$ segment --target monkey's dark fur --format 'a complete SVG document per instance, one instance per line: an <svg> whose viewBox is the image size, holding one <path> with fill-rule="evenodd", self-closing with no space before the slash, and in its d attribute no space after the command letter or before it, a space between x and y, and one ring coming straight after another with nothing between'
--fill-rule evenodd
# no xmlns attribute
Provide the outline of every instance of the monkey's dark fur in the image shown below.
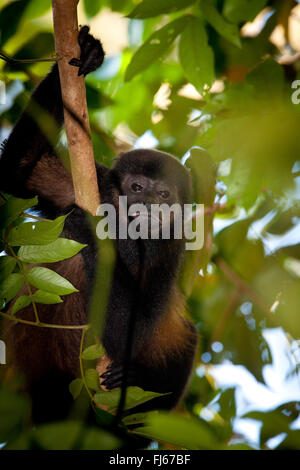
<svg viewBox="0 0 300 470"><path fill-rule="evenodd" d="M128 372L128 385L135 385L151 391L172 393L148 402L142 409L164 408L169 409L175 406L183 392L191 372L197 339L195 327L184 317L184 301L177 286L177 275L184 248L184 240L143 240L143 261L136 240L116 240L117 257L102 341L113 364L102 377L107 388L111 389L122 386L124 356L129 321L138 288L142 302L138 308L133 334L130 368ZM53 306L38 304L38 310L41 322L75 325L87 322L87 307L94 276L97 256L94 239L87 223L84 211L75 205L74 192L71 176L55 153L54 142L50 144L38 124L31 116L33 102L52 116L60 128L63 123L63 109L57 64L34 92L31 100L12 132L3 150L0 162L0 190L18 197L27 198L39 195L38 208L45 217L54 218L73 209L66 222L63 236L89 245L71 259L47 266L73 282L79 292L64 297L64 302ZM22 324L12 324L8 323L7 334L9 350L13 352L12 362L25 374L33 400L33 414L36 421L58 419L66 414L72 401L68 388L69 382L78 375L78 361L81 331L43 328L36 328ZM162 185L159 193L173 202L186 203L190 200L189 175L180 163L170 155L152 150L136 150L120 155L112 169L97 165L99 188L102 202L113 203L118 211L118 196L124 193L124 182L129 175L143 178L150 187L167 184L171 194ZM101 44L88 33L88 27L83 27L80 33L81 58L70 61L72 66L79 66L79 73L85 75L102 64L104 54ZM139 182L136 190L135 202L156 202L153 190L139 196ZM32 307L28 307L18 314L23 318L34 320ZM142 279L138 278L141 261L143 265Z"/></svg>

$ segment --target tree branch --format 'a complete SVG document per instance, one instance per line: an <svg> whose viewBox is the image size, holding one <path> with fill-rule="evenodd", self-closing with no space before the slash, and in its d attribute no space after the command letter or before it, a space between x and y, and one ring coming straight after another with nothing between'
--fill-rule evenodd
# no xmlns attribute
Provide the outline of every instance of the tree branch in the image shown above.
<svg viewBox="0 0 300 470"><path fill-rule="evenodd" d="M78 31L77 8L78 0L53 0L52 5L56 55L57 53L63 104L64 102L64 116L70 157L72 176L74 186L76 203L82 208L94 215L100 203L95 164L90 132L90 128L87 108L85 86L83 76L78 77L78 69L69 65L69 61L74 57L80 57L80 48L77 40L78 36Z"/></svg>

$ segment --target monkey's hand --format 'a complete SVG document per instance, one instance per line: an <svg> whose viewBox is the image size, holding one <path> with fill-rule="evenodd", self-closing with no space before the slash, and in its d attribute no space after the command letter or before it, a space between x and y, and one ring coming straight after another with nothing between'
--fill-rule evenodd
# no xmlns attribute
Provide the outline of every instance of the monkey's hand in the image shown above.
<svg viewBox="0 0 300 470"><path fill-rule="evenodd" d="M111 390L122 387L124 379L124 367L118 363L112 362L106 369L105 373L100 376L100 385L104 387L107 390ZM126 379L126 386L134 385L135 383L136 370L132 365L128 371Z"/></svg>
<svg viewBox="0 0 300 470"><path fill-rule="evenodd" d="M93 37L89 32L89 26L83 26L80 30L78 37L78 42L80 46L81 52L80 59L74 58L68 63L71 65L79 68L78 76L83 75L84 76L100 67L103 62L105 53L104 52L101 42Z"/></svg>

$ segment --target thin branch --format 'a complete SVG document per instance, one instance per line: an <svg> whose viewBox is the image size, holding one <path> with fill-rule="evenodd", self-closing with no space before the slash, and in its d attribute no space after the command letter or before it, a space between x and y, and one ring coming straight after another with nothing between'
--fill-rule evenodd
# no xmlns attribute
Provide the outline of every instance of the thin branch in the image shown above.
<svg viewBox="0 0 300 470"><path fill-rule="evenodd" d="M10 64L27 63L49 62L54 62L58 59L55 56L53 57L41 59L16 59L6 54L2 51L0 49L0 59L1 59Z"/></svg>
<svg viewBox="0 0 300 470"><path fill-rule="evenodd" d="M94 402L94 398L87 384L85 375L84 370L82 356L83 351L84 341L86 330L83 330L82 333L80 345L79 362L80 366L81 378L85 388L90 398L91 402L93 408L95 408Z"/></svg>
<svg viewBox="0 0 300 470"><path fill-rule="evenodd" d="M228 300L227 304L223 312L220 317L218 322L213 332L212 336L211 343L218 341L222 338L223 332L227 323L234 312L239 303L242 294L235 290L230 296Z"/></svg>
<svg viewBox="0 0 300 470"><path fill-rule="evenodd" d="M25 320L5 313L0 311L0 316L1 316L16 323L20 323L36 327L41 327L58 329L79 330L85 330L89 328L89 324L77 325L68 325L50 324L42 322L36 323L38 322L33 321Z"/></svg>
<svg viewBox="0 0 300 470"><path fill-rule="evenodd" d="M24 212L21 215L21 217L34 219L39 221L43 221L48 222L52 220L50 219L48 219L37 216Z"/></svg>
<svg viewBox="0 0 300 470"><path fill-rule="evenodd" d="M220 270L222 271L226 278L232 282L240 293L245 295L265 313L273 323L274 319L271 313L270 308L266 305L264 301L255 290L235 272L226 262L223 258L218 257L215 261Z"/></svg>

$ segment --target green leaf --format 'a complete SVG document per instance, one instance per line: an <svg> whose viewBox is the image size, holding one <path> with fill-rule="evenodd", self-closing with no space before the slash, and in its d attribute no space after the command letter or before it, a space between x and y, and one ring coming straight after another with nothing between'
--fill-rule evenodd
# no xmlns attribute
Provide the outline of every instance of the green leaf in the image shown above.
<svg viewBox="0 0 300 470"><path fill-rule="evenodd" d="M8 243L13 246L30 245L43 245L48 244L52 242L57 239L63 230L64 222L67 216L61 216L53 221L37 222L31 222L25 223L13 228L9 233L7 239Z"/></svg>
<svg viewBox="0 0 300 470"><path fill-rule="evenodd" d="M297 430L289 430L285 439L281 442L276 450L299 450L300 448L300 431L299 429Z"/></svg>
<svg viewBox="0 0 300 470"><path fill-rule="evenodd" d="M55 262L63 260L71 257L77 254L80 250L86 246L75 241L63 238L60 238L47 245L29 245L23 246L19 249L18 256L20 260L24 262L37 263L42 263Z"/></svg>
<svg viewBox="0 0 300 470"><path fill-rule="evenodd" d="M192 418L188 418L173 414L161 413L158 415L150 418L148 425L137 429L135 433L149 438L167 443L191 450L203 449L204 450L215 450L221 447L221 443L217 439L215 435L207 423L201 420L196 420Z"/></svg>
<svg viewBox="0 0 300 470"><path fill-rule="evenodd" d="M219 13L214 4L213 0L201 0L200 6L204 16L206 19L217 32L226 39L235 45L241 48L241 43L239 29L237 25L230 23Z"/></svg>
<svg viewBox="0 0 300 470"><path fill-rule="evenodd" d="M15 34L17 30L25 9L30 1L28 0L23 0L22 2L16 1L9 4L1 11L0 20L0 29L1 33L0 38L0 44L1 46L11 37Z"/></svg>
<svg viewBox="0 0 300 470"><path fill-rule="evenodd" d="M109 106L113 104L114 102L109 96L104 94L102 91L86 82L86 96L88 105L88 109L95 110L99 111L100 108L104 108L105 106ZM91 78L89 83L93 83ZM98 83L98 78L97 80L97 85Z"/></svg>
<svg viewBox="0 0 300 470"><path fill-rule="evenodd" d="M33 267L27 274L27 278L30 283L39 289L52 293L59 295L66 295L75 292L79 291L66 279L50 269L43 267Z"/></svg>
<svg viewBox="0 0 300 470"><path fill-rule="evenodd" d="M14 269L16 265L16 259L10 256L0 256L0 282L2 282L4 278L8 277L8 276Z"/></svg>
<svg viewBox="0 0 300 470"><path fill-rule="evenodd" d="M192 178L192 184L194 199L192 200L198 204L204 204L206 208L213 205L215 197L216 165L207 151L200 148L193 148L190 152L190 157L186 160L186 165L190 170ZM190 292L201 268L205 274L211 255L211 250L207 249L201 249L199 250L187 250L184 259L181 269L179 282L183 292L188 296ZM213 231L213 216L208 212L204 217L204 240L211 238ZM192 229L196 230L197 226Z"/></svg>
<svg viewBox="0 0 300 470"><path fill-rule="evenodd" d="M126 417L122 420L124 424L128 426L130 425L144 423L152 417L158 415L158 410L156 410L152 411L143 413L138 413L130 415Z"/></svg>
<svg viewBox="0 0 300 470"><path fill-rule="evenodd" d="M165 395L157 393L145 391L138 387L128 387L127 390L126 397L125 410L132 408L136 406L159 396ZM110 392L102 391L95 394L94 398L97 405L105 405L109 406L109 411L114 412L117 408L120 398L121 390L117 389Z"/></svg>
<svg viewBox="0 0 300 470"><path fill-rule="evenodd" d="M267 412L255 411L250 412L244 415L243 418L248 418L263 422L260 430L260 444L262 445L266 443L269 439L281 433L289 433L291 423L299 417L298 402L288 402L281 405L275 409Z"/></svg>
<svg viewBox="0 0 300 470"><path fill-rule="evenodd" d="M118 449L122 446L122 442L116 437L112 434L99 428L94 427L86 430L83 441L82 446L79 448L82 450L107 450Z"/></svg>
<svg viewBox="0 0 300 470"><path fill-rule="evenodd" d="M35 302L45 304L54 304L61 303L64 301L59 297L61 296L51 293L40 290L38 290L33 294L33 298Z"/></svg>
<svg viewBox="0 0 300 470"><path fill-rule="evenodd" d="M220 408L219 414L227 421L228 421L236 416L235 390L234 388L228 388L222 392L220 397L218 401Z"/></svg>
<svg viewBox="0 0 300 470"><path fill-rule="evenodd" d="M14 303L14 304L11 311L10 312L11 315L14 315L15 313L31 304L31 299L29 296L25 295L18 297Z"/></svg>
<svg viewBox="0 0 300 470"><path fill-rule="evenodd" d="M145 69L158 59L165 53L176 38L186 26L191 19L191 16L183 16L166 25L151 35L148 39L136 52L127 68L125 76L125 81L129 81L136 75Z"/></svg>
<svg viewBox="0 0 300 470"><path fill-rule="evenodd" d="M100 390L99 381L99 376L96 370L94 369L88 369L85 371L85 375L87 386L91 389L97 392L98 391Z"/></svg>
<svg viewBox="0 0 300 470"><path fill-rule="evenodd" d="M11 390L2 387L0 390L0 440L2 442L8 442L15 438L16 434L20 433L21 429L27 414L29 410L28 402L25 398L24 394L16 393Z"/></svg>
<svg viewBox="0 0 300 470"><path fill-rule="evenodd" d="M4 204L0 208L0 226L5 227L12 223L22 212L28 209L37 205L38 203L38 198L29 199L25 199L11 198Z"/></svg>
<svg viewBox="0 0 300 470"><path fill-rule="evenodd" d="M83 382L81 378L75 378L69 385L69 390L72 395L74 400L79 396L82 390L83 386Z"/></svg>
<svg viewBox="0 0 300 470"><path fill-rule="evenodd" d="M249 21L253 21L257 14L263 9L267 2L267 0L225 0L223 11L224 16L230 21L238 24L244 22Z"/></svg>
<svg viewBox="0 0 300 470"><path fill-rule="evenodd" d="M194 17L192 19L184 30L181 36L179 46L179 53L180 61L187 79L201 92L204 86L211 86L214 79L214 57L212 48L208 44L206 31L201 20Z"/></svg>
<svg viewBox="0 0 300 470"><path fill-rule="evenodd" d="M103 0L84 0L83 5L84 3L84 9L86 14L88 18L91 18L95 16L100 10L102 6L103 2Z"/></svg>
<svg viewBox="0 0 300 470"><path fill-rule="evenodd" d="M82 422L70 421L66 421L62 422L56 422L49 424L47 424L37 427L34 432L34 438L43 449L48 450L67 450L71 449L77 440L81 432L82 426Z"/></svg>
<svg viewBox="0 0 300 470"><path fill-rule="evenodd" d="M0 300L2 299L7 303L17 295L19 291L22 287L25 281L23 275L18 273L13 273L8 276L3 282L0 286Z"/></svg>
<svg viewBox="0 0 300 470"><path fill-rule="evenodd" d="M247 82L251 84L255 89L255 93L261 95L265 95L269 96L272 94L277 94L283 91L285 82L284 71L283 67L276 61L272 58L268 58L259 64L247 74Z"/></svg>
<svg viewBox="0 0 300 470"><path fill-rule="evenodd" d="M24 16L24 18L28 19L32 19L43 15L51 8L51 0L31 0L28 6L25 11Z"/></svg>
<svg viewBox="0 0 300 470"><path fill-rule="evenodd" d="M195 0L161 0L156 2L152 0L144 0L134 8L131 13L127 15L129 18L133 18L138 19L147 18L159 15L166 13L172 13L180 10L186 8L197 1Z"/></svg>
<svg viewBox="0 0 300 470"><path fill-rule="evenodd" d="M86 360L93 360L101 357L105 354L105 350L103 346L100 344L96 344L88 347L84 350L82 354L82 358Z"/></svg>

